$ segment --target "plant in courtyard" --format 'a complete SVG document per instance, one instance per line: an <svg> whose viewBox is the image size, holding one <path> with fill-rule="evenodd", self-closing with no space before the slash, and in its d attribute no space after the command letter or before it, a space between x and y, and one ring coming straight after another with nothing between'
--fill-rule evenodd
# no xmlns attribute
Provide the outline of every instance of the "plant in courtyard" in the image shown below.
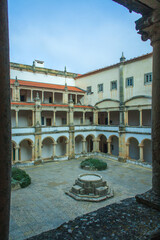
<svg viewBox="0 0 160 240"><path fill-rule="evenodd" d="M107 167L107 163L101 160L97 159L89 158L90 159L83 160L80 165L81 168L88 168L92 170L105 170Z"/></svg>
<svg viewBox="0 0 160 240"><path fill-rule="evenodd" d="M12 168L11 179L12 183L19 182L19 183L22 189L23 188L24 188L31 184L31 179L29 175L23 170L15 167Z"/></svg>

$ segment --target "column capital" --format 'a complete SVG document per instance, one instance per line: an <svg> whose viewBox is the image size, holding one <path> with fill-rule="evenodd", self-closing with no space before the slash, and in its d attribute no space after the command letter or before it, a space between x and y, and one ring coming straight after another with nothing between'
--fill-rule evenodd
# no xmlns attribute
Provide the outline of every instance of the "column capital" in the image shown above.
<svg viewBox="0 0 160 240"><path fill-rule="evenodd" d="M144 147L144 144L139 144L138 146L142 148Z"/></svg>
<svg viewBox="0 0 160 240"><path fill-rule="evenodd" d="M111 143L112 142L111 139L107 139L106 141L107 143Z"/></svg>
<svg viewBox="0 0 160 240"><path fill-rule="evenodd" d="M136 31L137 29L139 34L140 34L143 41L147 41L149 38L151 41L151 45L153 45L156 41L160 41L160 14L158 10L158 9L151 12L150 11L147 15L141 16L143 17L139 19L135 22L136 24Z"/></svg>

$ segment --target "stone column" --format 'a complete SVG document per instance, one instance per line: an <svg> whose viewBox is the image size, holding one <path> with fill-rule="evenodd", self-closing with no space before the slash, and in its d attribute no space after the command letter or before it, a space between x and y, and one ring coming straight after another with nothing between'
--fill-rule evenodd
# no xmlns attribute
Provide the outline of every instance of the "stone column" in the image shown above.
<svg viewBox="0 0 160 240"><path fill-rule="evenodd" d="M82 141L82 153L85 153L86 151L86 140L84 138Z"/></svg>
<svg viewBox="0 0 160 240"><path fill-rule="evenodd" d="M108 113L108 125L110 125L110 111L106 112Z"/></svg>
<svg viewBox="0 0 160 240"><path fill-rule="evenodd" d="M52 103L54 103L54 91L52 94Z"/></svg>
<svg viewBox="0 0 160 240"><path fill-rule="evenodd" d="M0 135L0 155L1 153L0 162L0 238L4 240L9 240L9 229L10 207L10 190L11 190L10 186L11 180L10 181L11 163L11 123L10 100L10 80L9 71L10 73L9 64L9 50L8 27L8 17L7 0L1 0L0 3L0 87L0 117L1 121L0 122L1 126Z"/></svg>
<svg viewBox="0 0 160 240"><path fill-rule="evenodd" d="M16 127L18 127L18 114L19 110L16 110Z"/></svg>
<svg viewBox="0 0 160 240"><path fill-rule="evenodd" d="M34 161L35 158L34 153L34 148L35 148L34 144L31 145L32 149L32 156L31 161Z"/></svg>
<svg viewBox="0 0 160 240"><path fill-rule="evenodd" d="M136 199L160 210L160 146L160 100L159 102L160 96L160 13L159 15L160 8L156 7L158 8L153 11L150 11L148 15L141 16L143 17L136 21L136 28L142 36L142 40L146 41L146 40L150 39L151 40L151 44L153 47L153 70L152 93L152 190L144 194L136 196Z"/></svg>
<svg viewBox="0 0 160 240"><path fill-rule="evenodd" d="M18 146L16 146L15 149L15 162L18 162L19 160L19 151L20 147Z"/></svg>
<svg viewBox="0 0 160 240"><path fill-rule="evenodd" d="M34 128L35 122L35 117L34 119L35 113L33 109L32 111L32 125Z"/></svg>
<svg viewBox="0 0 160 240"><path fill-rule="evenodd" d="M66 146L66 154L64 155L68 156L69 154L69 144L68 139L66 142L65 140Z"/></svg>
<svg viewBox="0 0 160 240"><path fill-rule="evenodd" d="M53 111L53 126L56 126L56 111Z"/></svg>
<svg viewBox="0 0 160 240"><path fill-rule="evenodd" d="M126 143L126 158L129 159L129 147L130 143Z"/></svg>
<svg viewBox="0 0 160 240"><path fill-rule="evenodd" d="M56 148L57 142L54 142L53 145L53 160L56 155Z"/></svg>
<svg viewBox="0 0 160 240"><path fill-rule="evenodd" d="M142 120L143 122L142 117L142 109L139 110L140 118L140 126L142 126Z"/></svg>
<svg viewBox="0 0 160 240"><path fill-rule="evenodd" d="M144 162L143 152L144 146L143 144L139 144L140 155L140 159L138 159L142 162Z"/></svg>
<svg viewBox="0 0 160 240"><path fill-rule="evenodd" d="M33 90L31 90L31 102L33 102Z"/></svg>
<svg viewBox="0 0 160 240"><path fill-rule="evenodd" d="M93 115L93 123L94 125L98 125L98 111L94 110Z"/></svg>
<svg viewBox="0 0 160 240"><path fill-rule="evenodd" d="M107 140L108 146L108 154L111 154L111 140L109 139Z"/></svg>
<svg viewBox="0 0 160 240"><path fill-rule="evenodd" d="M42 103L44 103L44 91L42 91Z"/></svg>
<svg viewBox="0 0 160 240"><path fill-rule="evenodd" d="M125 111L125 119L124 122L125 120L125 125L128 126L128 111Z"/></svg>

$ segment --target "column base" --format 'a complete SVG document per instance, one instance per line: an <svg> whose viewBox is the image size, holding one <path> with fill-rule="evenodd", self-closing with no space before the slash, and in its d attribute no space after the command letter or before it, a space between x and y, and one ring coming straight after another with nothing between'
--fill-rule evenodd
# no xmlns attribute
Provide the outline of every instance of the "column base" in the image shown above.
<svg viewBox="0 0 160 240"><path fill-rule="evenodd" d="M142 194L139 194L135 196L137 202L142 203L148 206L156 209L160 211L160 196L158 196L152 189Z"/></svg>
<svg viewBox="0 0 160 240"><path fill-rule="evenodd" d="M39 158L34 161L34 165L38 165L43 163L44 161L40 158Z"/></svg>
<svg viewBox="0 0 160 240"><path fill-rule="evenodd" d="M126 158L122 157L119 156L118 159L119 162L126 162Z"/></svg>

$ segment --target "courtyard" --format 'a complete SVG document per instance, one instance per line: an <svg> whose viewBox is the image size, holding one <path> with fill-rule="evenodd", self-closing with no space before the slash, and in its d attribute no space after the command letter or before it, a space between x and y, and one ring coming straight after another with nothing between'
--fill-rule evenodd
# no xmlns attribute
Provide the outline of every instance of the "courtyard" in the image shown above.
<svg viewBox="0 0 160 240"><path fill-rule="evenodd" d="M151 181L152 173L150 168L148 168L128 163L122 163L112 159L104 159L107 163L109 169L97 172L92 171L92 173L96 173L100 174L114 190L114 197L104 201L96 203L97 202L90 202L76 201L64 193L69 190L77 178L79 174L90 172L79 168L79 166L82 159L65 161L51 162L41 165L22 168L32 177L32 183L28 188L12 191L11 196L10 239L11 240L22 240L40 233L57 227L66 222L84 214L105 206L112 203L121 201L123 199L135 196L137 194L145 192L151 188Z"/></svg>

